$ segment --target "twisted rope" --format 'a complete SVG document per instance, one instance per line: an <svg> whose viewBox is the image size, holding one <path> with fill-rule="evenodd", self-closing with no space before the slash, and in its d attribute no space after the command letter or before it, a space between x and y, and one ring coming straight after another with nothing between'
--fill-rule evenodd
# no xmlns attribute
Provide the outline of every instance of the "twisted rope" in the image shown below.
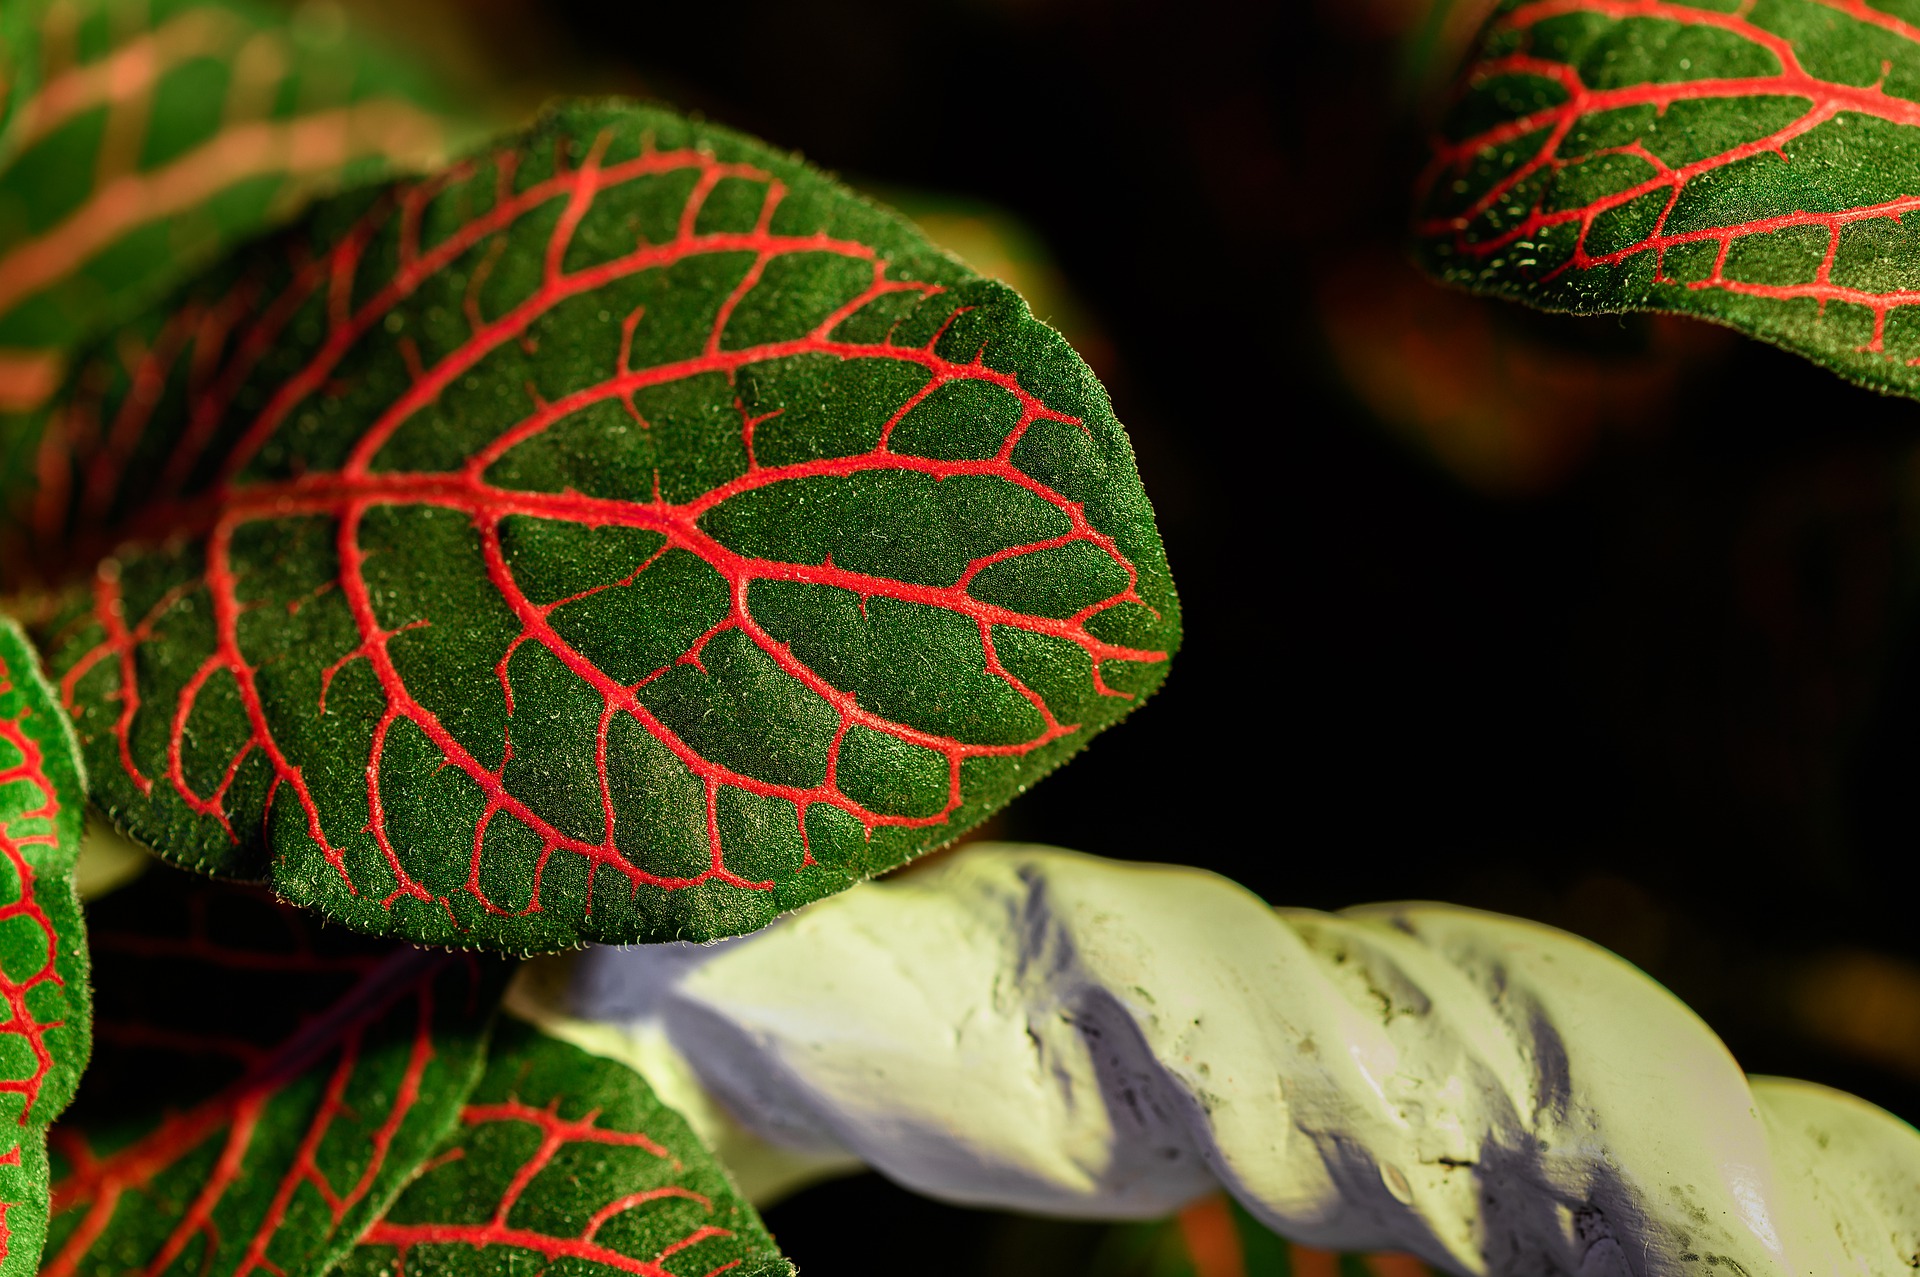
<svg viewBox="0 0 1920 1277"><path fill-rule="evenodd" d="M1372 906L1336 914L1272 909L1233 883L1196 869L1126 865L1045 848L979 844L914 874L853 889L746 939L721 945L589 950L570 978L572 1014L620 1029L558 1025L591 1046L635 1061L673 1101L778 1149L788 1175L854 1156L919 1192L961 1203L1102 1218L1162 1216L1221 1185L1281 1235L1317 1248L1409 1251L1450 1272L1508 1277L1784 1277L1907 1273L1920 1266L1920 1133L1866 1102L1807 1083L1745 1077L1707 1025L1652 980L1605 950L1540 924L1432 904Z"/></svg>

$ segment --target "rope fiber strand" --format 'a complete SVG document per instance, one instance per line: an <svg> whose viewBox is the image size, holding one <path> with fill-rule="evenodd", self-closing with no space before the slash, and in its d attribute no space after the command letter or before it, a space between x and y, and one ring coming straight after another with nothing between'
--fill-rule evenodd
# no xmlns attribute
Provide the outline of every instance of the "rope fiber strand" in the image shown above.
<svg viewBox="0 0 1920 1277"><path fill-rule="evenodd" d="M1678 1000L1625 961L1572 935L1517 919L1431 904L1376 905L1337 913L1271 909L1246 890L1200 869L1122 864L1047 848L979 843L916 872L854 889L735 942L589 950L573 970L564 1013L537 1013L551 1031L624 1058L679 1092L696 1080L708 1110L800 1163L861 1160L920 1193L965 1204L1101 1218L1161 1216L1222 1184L1264 1223L1292 1240L1327 1250L1408 1250L1448 1272L1496 1277L1887 1276L1920 1267L1920 1132L1859 1099L1807 1083L1744 1076L1722 1043Z"/></svg>

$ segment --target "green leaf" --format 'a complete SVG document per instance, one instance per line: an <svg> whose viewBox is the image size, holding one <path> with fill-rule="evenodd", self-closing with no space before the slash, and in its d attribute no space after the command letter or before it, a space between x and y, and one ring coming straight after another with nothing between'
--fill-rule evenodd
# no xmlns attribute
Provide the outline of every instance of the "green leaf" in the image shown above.
<svg viewBox="0 0 1920 1277"><path fill-rule="evenodd" d="M1901 394L1920 395L1920 223L1908 215L1920 209L1920 11L1909 2L1872 7L1860 0L1713 0L1510 0L1490 25L1424 180L1418 226L1425 262L1446 281L1569 311L1663 310L1702 316L1797 351L1860 383Z"/></svg>
<svg viewBox="0 0 1920 1277"><path fill-rule="evenodd" d="M88 1057L91 1034L87 949L73 873L84 817L84 779L72 731L22 631L12 619L0 618L0 1002L0 1220L0 1277L25 1277L36 1270L46 1232L48 1203L47 1126L69 1103Z"/></svg>
<svg viewBox="0 0 1920 1277"><path fill-rule="evenodd" d="M424 78L359 44L317 4L295 19L247 0L8 0L0 26L0 86L8 90L0 123L0 410L36 405L58 386L63 351L142 307L210 261L221 248L284 220L319 191L436 161L446 154L449 126Z"/></svg>
<svg viewBox="0 0 1920 1277"><path fill-rule="evenodd" d="M660 1102L640 1074L506 1018L496 1034L487 1072L463 1110L459 1128L341 1266L340 1277L383 1277L456 1271L466 1277L510 1277L517 1272L563 1271L574 1277L716 1277L789 1277L794 1268L782 1259L761 1222L679 1115Z"/></svg>
<svg viewBox="0 0 1920 1277"><path fill-rule="evenodd" d="M1093 374L1013 293L936 251L909 226L784 154L660 110L602 103L563 110L525 136L424 183L326 204L301 227L112 341L43 418L79 494L43 532L41 564L82 561L132 537L46 639L96 772L95 796L130 833L174 861L223 875L270 878L279 894L369 932L512 949L736 934L954 838L1032 783L1158 686L1178 637L1177 603L1127 440ZM132 419L120 451L61 433L74 415ZM172 326L191 337L129 375L121 351L153 351ZM239 317L211 332L193 317L217 311Z"/></svg>
<svg viewBox="0 0 1920 1277"><path fill-rule="evenodd" d="M399 947L330 929L253 889L209 883L159 867L88 909L96 967L98 1051L75 1109L51 1132L54 1178L46 1277L110 1270L197 1277L319 1277L339 1259L448 1133L483 1066L485 1031L505 975L493 960Z"/></svg>

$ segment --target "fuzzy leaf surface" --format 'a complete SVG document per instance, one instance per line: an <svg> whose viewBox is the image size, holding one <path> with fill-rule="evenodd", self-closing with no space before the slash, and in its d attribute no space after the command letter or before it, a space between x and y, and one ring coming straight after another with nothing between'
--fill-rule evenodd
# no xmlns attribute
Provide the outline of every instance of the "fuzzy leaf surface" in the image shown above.
<svg viewBox="0 0 1920 1277"><path fill-rule="evenodd" d="M1425 175L1417 225L1427 266L1447 281L1556 309L1588 312L1651 309L1699 315L1799 352L1860 383L1901 394L1920 395L1920 313L1920 162L1920 3L1853 0L1510 0L1490 24Z"/></svg>
<svg viewBox="0 0 1920 1277"><path fill-rule="evenodd" d="M48 1203L47 1126L69 1103L89 1055L91 1015L86 942L73 874L84 819L85 783L72 731L25 635L13 620L0 617L0 1004L0 1202L0 1277L27 1277L37 1269L46 1230Z"/></svg>
<svg viewBox="0 0 1920 1277"><path fill-rule="evenodd" d="M446 154L447 127L423 78L363 47L335 22L298 20L247 0L8 0L0 25L0 87L7 91L0 118L0 409L30 407L58 388L62 351L143 307L212 259L219 249L285 219L319 191L432 162Z"/></svg>
<svg viewBox="0 0 1920 1277"><path fill-rule="evenodd" d="M52 1131L53 1189L45 1277L113 1271L200 1277L317 1277L332 1267L449 1132L484 1063L485 1033L504 975L491 960L396 946L328 927L252 888L215 884L157 866L133 884L89 907L99 1004L94 1065L74 1109Z"/></svg>
<svg viewBox="0 0 1920 1277"><path fill-rule="evenodd" d="M224 875L271 878L277 893L369 932L519 950L736 934L956 837L1057 764L1158 686L1178 637L1177 603L1128 442L1093 374L1013 293L933 249L907 224L763 144L662 111L615 105L578 106L432 180L323 206L304 226L114 341L115 356L82 369L42 424L82 495L36 529L43 563L124 545L46 640L96 773L95 796L124 828L171 860ZM74 418L117 422L99 448L69 432Z"/></svg>
<svg viewBox="0 0 1920 1277"><path fill-rule="evenodd" d="M640 1074L506 1017L495 1036L487 1072L461 1113L460 1126L339 1269L341 1277L391 1277L453 1271L473 1277L508 1277L525 1271L564 1271L575 1277L787 1277L793 1272L758 1218L681 1117L659 1101Z"/></svg>

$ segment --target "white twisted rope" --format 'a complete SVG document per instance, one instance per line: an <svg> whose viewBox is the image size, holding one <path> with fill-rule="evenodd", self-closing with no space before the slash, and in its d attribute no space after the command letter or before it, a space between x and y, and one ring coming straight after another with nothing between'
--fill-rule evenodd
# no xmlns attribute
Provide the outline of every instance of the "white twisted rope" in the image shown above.
<svg viewBox="0 0 1920 1277"><path fill-rule="evenodd" d="M976 845L910 876L857 888L728 945L589 951L571 976L574 1015L622 1025L618 1037L582 1024L549 1026L637 1064L675 1101L741 1151L739 1124L787 1159L774 1176L854 1156L920 1192L964 1203L1096 1217L1161 1216L1221 1183L1259 1217L1292 1240L1337 1250L1406 1249L1451 1272L1514 1277L1788 1277L1893 1277L1920 1268L1920 1133L1870 1104L1811 1084L1744 1077L1718 1039L1681 1003L1627 963L1569 934L1514 919L1433 905L1376 906L1335 914L1271 909L1241 888L1201 870L1126 865L1044 848Z"/></svg>

